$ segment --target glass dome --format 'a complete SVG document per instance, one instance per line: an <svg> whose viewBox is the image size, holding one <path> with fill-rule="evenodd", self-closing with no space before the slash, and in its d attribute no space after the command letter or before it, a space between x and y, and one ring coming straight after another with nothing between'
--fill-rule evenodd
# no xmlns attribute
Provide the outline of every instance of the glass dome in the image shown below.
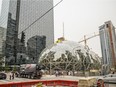
<svg viewBox="0 0 116 87"><path fill-rule="evenodd" d="M62 41L61 43L57 43L49 47L45 48L43 52L42 52L40 57L39 60L39 64L40 64L45 67L46 70L52 69L53 70L58 69L67 71L70 70L83 70L83 68L86 70L95 69L99 69L101 62L101 60L99 56L88 48L89 47L85 47L80 44L76 42L70 41Z"/></svg>

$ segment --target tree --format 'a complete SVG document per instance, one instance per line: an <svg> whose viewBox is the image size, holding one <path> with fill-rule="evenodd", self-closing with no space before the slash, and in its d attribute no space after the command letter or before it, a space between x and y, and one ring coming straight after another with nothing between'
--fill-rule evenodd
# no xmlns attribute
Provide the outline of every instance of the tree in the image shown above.
<svg viewBox="0 0 116 87"><path fill-rule="evenodd" d="M16 72L17 68L16 69L16 65L14 65L13 70L13 72Z"/></svg>
<svg viewBox="0 0 116 87"><path fill-rule="evenodd" d="M8 72L10 69L8 65L5 65L5 72Z"/></svg>

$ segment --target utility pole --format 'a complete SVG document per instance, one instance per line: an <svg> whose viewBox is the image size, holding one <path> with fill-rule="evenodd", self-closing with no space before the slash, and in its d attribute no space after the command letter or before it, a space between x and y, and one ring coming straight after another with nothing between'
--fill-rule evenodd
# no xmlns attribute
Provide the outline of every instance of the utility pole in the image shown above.
<svg viewBox="0 0 116 87"><path fill-rule="evenodd" d="M37 62L38 54L38 45L37 44L38 40L36 35L36 49L35 47L36 51L36 56L35 59L36 57L35 62L37 65L38 60Z"/></svg>
<svg viewBox="0 0 116 87"><path fill-rule="evenodd" d="M18 44L17 41L18 43L18 33L19 21L20 9L20 0L17 0L17 4L16 15L16 27L14 35L14 53L15 63L16 66L17 62L17 52L18 46L17 48Z"/></svg>

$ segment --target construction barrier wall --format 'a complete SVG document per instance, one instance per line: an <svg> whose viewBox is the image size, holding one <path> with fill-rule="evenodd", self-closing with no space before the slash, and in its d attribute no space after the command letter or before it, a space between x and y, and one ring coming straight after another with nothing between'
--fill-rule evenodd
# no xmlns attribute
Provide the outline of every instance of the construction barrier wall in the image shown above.
<svg viewBox="0 0 116 87"><path fill-rule="evenodd" d="M47 79L46 81L42 81L42 80L36 80L36 81L28 81L28 82L10 82L5 84L0 84L0 87L36 87L37 86L37 87L41 87L41 86L39 86L39 85L44 85L48 87L48 86L52 86L55 87L55 86L63 86L63 87L68 86L68 87L78 87L78 81L67 81L67 80L50 80L48 81ZM42 87L44 87L44 86L42 86ZM38 86L37 85L38 85Z"/></svg>

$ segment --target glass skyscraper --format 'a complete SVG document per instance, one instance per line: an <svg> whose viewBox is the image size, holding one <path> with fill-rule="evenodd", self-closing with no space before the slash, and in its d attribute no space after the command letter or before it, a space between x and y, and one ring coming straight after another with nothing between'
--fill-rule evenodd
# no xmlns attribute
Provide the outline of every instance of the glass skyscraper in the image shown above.
<svg viewBox="0 0 116 87"><path fill-rule="evenodd" d="M33 22L38 18L40 17L51 8L53 7L53 0L21 0L20 10L19 25L19 33L23 30L25 29ZM46 37L46 44L47 46L53 44L54 42L54 21L53 14L53 10L52 10L48 13L42 18L38 21L34 23L31 27L27 28L29 29L25 31L26 37L26 39L28 39L33 36L36 35L45 35Z"/></svg>
<svg viewBox="0 0 116 87"><path fill-rule="evenodd" d="M5 43L6 43L5 49L6 57L6 61L8 61L14 58L14 53L16 48L14 47L16 43L15 42L18 35L18 39L21 39L21 32L24 31L25 33L25 45L27 45L27 40L34 36L39 35L41 36L42 35L46 36L46 46L48 46L54 43L54 23L53 10L52 10L40 19L40 20L36 21L38 19L39 18L50 9L53 7L53 0L3 0L2 5L1 15L0 20L0 27L4 27L2 28L6 29ZM35 21L37 22L33 23L35 24L31 24Z"/></svg>

